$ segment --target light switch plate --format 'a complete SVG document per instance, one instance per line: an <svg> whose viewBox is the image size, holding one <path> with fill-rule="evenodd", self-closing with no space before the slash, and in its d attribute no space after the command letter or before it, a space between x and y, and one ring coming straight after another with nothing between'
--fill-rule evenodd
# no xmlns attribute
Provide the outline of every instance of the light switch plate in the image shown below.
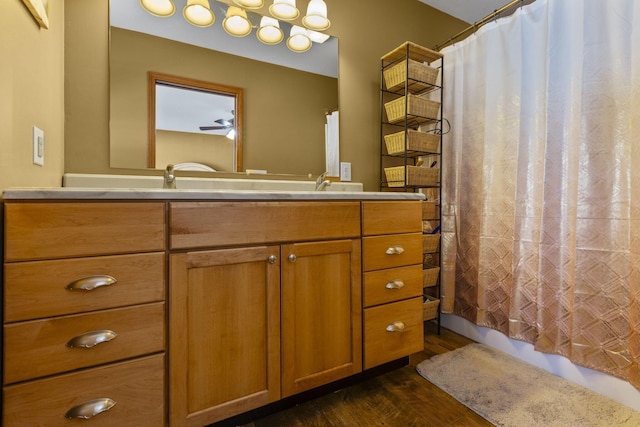
<svg viewBox="0 0 640 427"><path fill-rule="evenodd" d="M44 166L44 131L35 126L34 125L33 130L33 163L37 165Z"/></svg>
<svg viewBox="0 0 640 427"><path fill-rule="evenodd" d="M340 177L341 181L348 182L352 181L351 180L351 163L349 162L340 162Z"/></svg>

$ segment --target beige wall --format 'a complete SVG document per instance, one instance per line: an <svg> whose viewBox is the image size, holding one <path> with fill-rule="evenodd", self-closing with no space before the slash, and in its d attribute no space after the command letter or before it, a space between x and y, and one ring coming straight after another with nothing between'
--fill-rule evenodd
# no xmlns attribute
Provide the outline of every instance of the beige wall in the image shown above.
<svg viewBox="0 0 640 427"><path fill-rule="evenodd" d="M64 167L64 2L55 0L49 2L49 29L41 29L21 0L1 0L0 5L0 69L0 191L12 187L37 187L60 186ZM45 132L45 162L43 167L32 164L32 134L34 124Z"/></svg>
<svg viewBox="0 0 640 427"><path fill-rule="evenodd" d="M192 162L201 163L213 168L218 171L230 171L233 167L233 143L223 135L216 135L158 130L156 133L156 160L158 165L165 165ZM190 153L198 153L196 158Z"/></svg>
<svg viewBox="0 0 640 427"><path fill-rule="evenodd" d="M352 163L352 180L363 182L367 191L378 190L379 176L379 77L380 57L405 41L409 40L428 47L433 46L466 27L465 23L435 10L416 0L372 0L365 2L350 0L326 0L332 25L329 33L340 38L339 53L340 159ZM108 0L65 0L66 30L65 75L67 83L65 95L66 125L65 163L67 172L88 173L120 173L124 171L109 167L108 64Z"/></svg>

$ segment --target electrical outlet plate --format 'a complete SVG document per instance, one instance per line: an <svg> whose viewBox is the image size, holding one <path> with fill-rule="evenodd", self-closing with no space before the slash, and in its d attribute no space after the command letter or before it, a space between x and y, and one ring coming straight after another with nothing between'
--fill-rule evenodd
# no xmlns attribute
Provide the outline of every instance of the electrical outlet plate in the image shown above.
<svg viewBox="0 0 640 427"><path fill-rule="evenodd" d="M37 165L44 166L44 131L35 126L34 125L33 130L33 163Z"/></svg>
<svg viewBox="0 0 640 427"><path fill-rule="evenodd" d="M340 162L340 177L341 181L346 182L350 182L351 180L351 163L349 162Z"/></svg>

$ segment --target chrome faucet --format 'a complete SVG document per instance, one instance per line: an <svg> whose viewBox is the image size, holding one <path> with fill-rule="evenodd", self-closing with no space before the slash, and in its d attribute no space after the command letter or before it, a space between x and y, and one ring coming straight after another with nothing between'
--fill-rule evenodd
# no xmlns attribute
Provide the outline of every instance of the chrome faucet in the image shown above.
<svg viewBox="0 0 640 427"><path fill-rule="evenodd" d="M174 174L174 169L173 171L174 166L171 164L168 164L164 173L164 181L163 188L166 189L176 189L176 178Z"/></svg>
<svg viewBox="0 0 640 427"><path fill-rule="evenodd" d="M315 190L317 191L321 191L325 189L326 187L331 186L331 181L327 179L326 178L327 172L323 172L316 180L316 186Z"/></svg>

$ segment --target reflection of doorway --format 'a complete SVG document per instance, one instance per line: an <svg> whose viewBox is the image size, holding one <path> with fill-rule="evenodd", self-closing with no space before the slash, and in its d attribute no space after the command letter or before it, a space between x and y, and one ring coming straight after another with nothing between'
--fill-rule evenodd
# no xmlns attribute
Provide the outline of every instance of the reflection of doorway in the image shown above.
<svg viewBox="0 0 640 427"><path fill-rule="evenodd" d="M242 170L242 100L243 90L240 88L158 73L149 72L149 129L148 166L154 168L158 165L162 168L167 163L196 162L205 164L215 169L234 172ZM227 136L232 130L235 135Z"/></svg>

